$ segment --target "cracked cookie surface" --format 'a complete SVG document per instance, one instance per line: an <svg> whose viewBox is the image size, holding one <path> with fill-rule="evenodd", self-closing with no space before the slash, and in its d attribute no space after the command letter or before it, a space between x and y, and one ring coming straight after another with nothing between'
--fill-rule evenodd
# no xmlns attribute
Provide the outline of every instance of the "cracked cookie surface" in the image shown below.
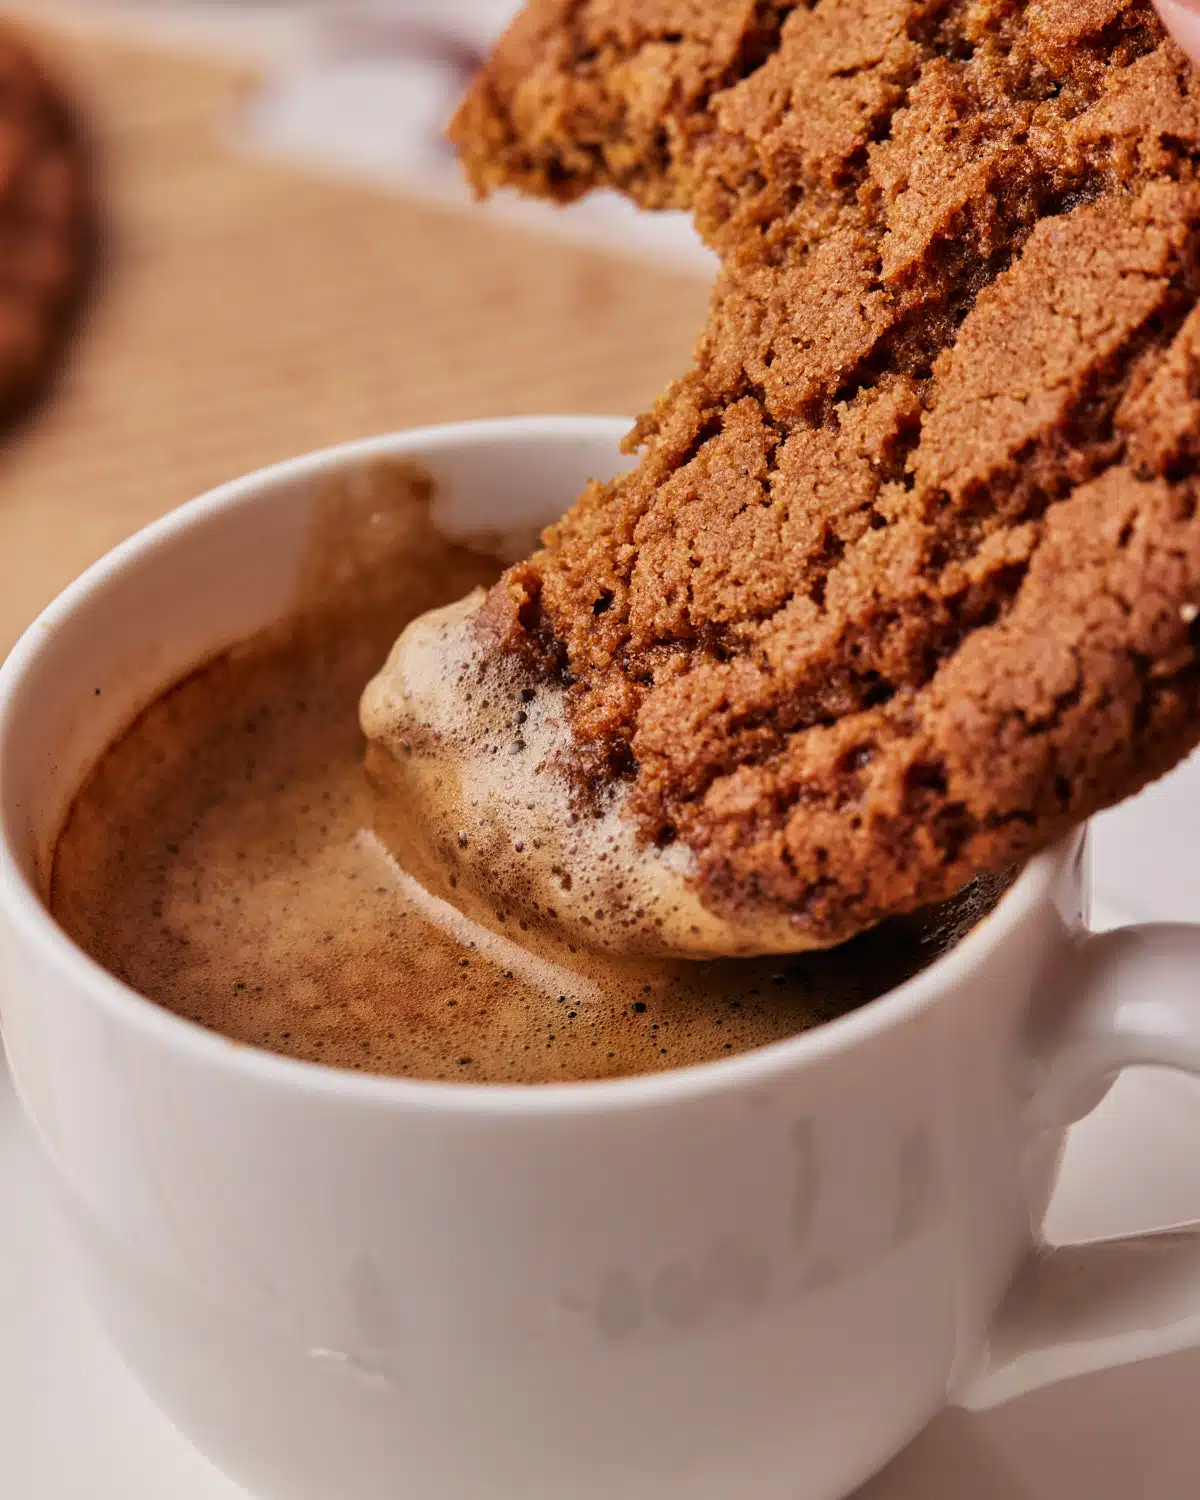
<svg viewBox="0 0 1200 1500"><path fill-rule="evenodd" d="M1147 4L1112 0L1033 0L1033 4L820 0L810 6L689 0L534 0L508 32L451 128L477 189L507 184L564 200L614 186L648 207L687 208L723 262L692 366L633 430L642 458L631 474L591 486L532 558L507 570L482 612L495 652L517 653L566 684L575 747L594 796L620 784L644 838L691 848L703 901L735 920L786 914L805 941L836 942L887 914L946 897L977 872L1015 862L1167 769L1200 740L1200 172L1200 83Z"/></svg>

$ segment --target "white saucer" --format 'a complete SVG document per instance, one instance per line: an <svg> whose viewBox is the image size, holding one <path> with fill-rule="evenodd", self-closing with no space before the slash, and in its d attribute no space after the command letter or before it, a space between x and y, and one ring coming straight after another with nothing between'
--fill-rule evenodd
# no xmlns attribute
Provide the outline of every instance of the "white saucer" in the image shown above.
<svg viewBox="0 0 1200 1500"><path fill-rule="evenodd" d="M0 1495L6 1500L248 1500L243 1491L223 1478L183 1440L148 1401L108 1346L66 1275L35 1164L6 1075L0 1065ZM861 1500L1176 1500L1200 1492L1200 1348L1186 1353L1062 1385L982 1415L946 1413L857 1498ZM1102 1107L1072 1134L1062 1184L1047 1226L1055 1240L1081 1239L1200 1218L1200 1084L1172 1074L1131 1071L1120 1080Z"/></svg>

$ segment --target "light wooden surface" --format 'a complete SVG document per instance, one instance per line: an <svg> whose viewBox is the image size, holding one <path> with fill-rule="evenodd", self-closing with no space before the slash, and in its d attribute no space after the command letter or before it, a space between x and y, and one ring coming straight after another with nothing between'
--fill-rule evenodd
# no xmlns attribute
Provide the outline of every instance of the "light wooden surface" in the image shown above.
<svg viewBox="0 0 1200 1500"><path fill-rule="evenodd" d="M0 655L43 604L89 562L137 527L182 500L243 471L318 446L382 430L436 421L537 411L636 411L684 367L708 297L704 281L349 185L247 155L231 145L235 117L257 83L251 71L85 35L40 34L75 90L99 144L107 218L105 264L82 328L54 394L22 429L0 436Z"/></svg>

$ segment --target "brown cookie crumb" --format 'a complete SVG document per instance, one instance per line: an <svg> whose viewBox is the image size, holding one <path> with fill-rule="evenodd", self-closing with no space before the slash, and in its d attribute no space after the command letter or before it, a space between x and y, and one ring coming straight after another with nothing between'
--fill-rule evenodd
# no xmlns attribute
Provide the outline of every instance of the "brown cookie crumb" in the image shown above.
<svg viewBox="0 0 1200 1500"><path fill-rule="evenodd" d="M635 427L642 462L616 482L592 485L532 559L509 570L485 608L502 649L522 648L569 682L573 730L588 768L630 781L630 807L647 839L685 841L696 854L703 898L723 913L788 912L805 938L834 943L884 915L948 896L976 872L1017 861L1167 769L1200 740L1197 606L1200 602L1200 83L1147 4L1116 0L955 1L819 0L811 6L678 0L534 0L507 34L458 113L452 131L479 191L506 183L566 201L597 186L618 187L648 207L688 207L723 264L692 368Z"/></svg>

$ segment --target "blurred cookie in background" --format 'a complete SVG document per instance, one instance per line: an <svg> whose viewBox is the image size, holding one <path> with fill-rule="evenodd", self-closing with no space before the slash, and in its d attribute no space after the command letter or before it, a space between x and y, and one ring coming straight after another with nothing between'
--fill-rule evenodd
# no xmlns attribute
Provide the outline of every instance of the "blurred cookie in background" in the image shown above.
<svg viewBox="0 0 1200 1500"><path fill-rule="evenodd" d="M95 225L88 154L82 127L69 98L14 27L0 21L0 422L19 413L38 395L57 366L88 278L95 245Z"/></svg>

